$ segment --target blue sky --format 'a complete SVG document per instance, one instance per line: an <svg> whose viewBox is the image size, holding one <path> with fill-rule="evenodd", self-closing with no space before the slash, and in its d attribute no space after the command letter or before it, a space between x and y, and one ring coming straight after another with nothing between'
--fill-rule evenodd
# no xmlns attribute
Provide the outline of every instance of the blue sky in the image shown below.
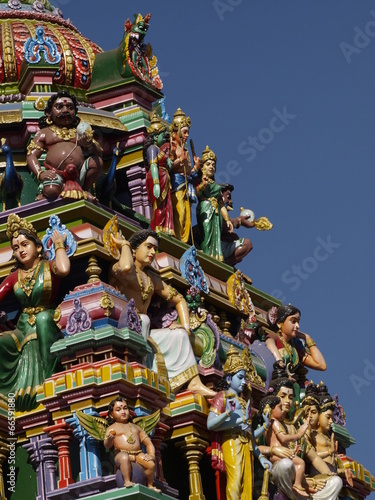
<svg viewBox="0 0 375 500"><path fill-rule="evenodd" d="M329 368L324 374L310 371L309 377L317 383L324 379L332 395L338 393L347 417L347 429L357 440L347 453L375 473L374 447L375 427L370 420L375 410L374 269L374 228L370 218L374 215L375 157L375 5L372 1L338 0L243 0L137 1L61 0L53 2L82 32L105 50L117 47L122 37L124 21L135 13L152 13L147 40L153 47L164 84L167 110L171 117L179 106L192 118L191 136L199 155L208 143L218 157L217 179L234 184L235 215L241 206L252 209L257 217L265 215L274 223L274 229L266 234L250 229L239 233L252 239L254 249L241 265L242 271L252 278L254 286L299 307L302 312L301 329L311 335L324 354Z"/></svg>

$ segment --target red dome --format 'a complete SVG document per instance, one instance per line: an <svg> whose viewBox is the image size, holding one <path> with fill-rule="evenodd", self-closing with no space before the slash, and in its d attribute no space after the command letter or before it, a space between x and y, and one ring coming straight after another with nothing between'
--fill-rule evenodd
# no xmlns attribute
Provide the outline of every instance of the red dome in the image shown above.
<svg viewBox="0 0 375 500"><path fill-rule="evenodd" d="M52 83L85 89L89 88L90 84L95 54L102 52L101 48L80 34L76 27L68 20L64 19L60 10L53 7L47 1L33 0L26 1L14 0L0 0L0 84L18 83L21 66L25 58L24 44L27 40L36 36L36 27L42 26L45 33L45 38L49 37L56 46L58 52L61 56L59 68Z"/></svg>

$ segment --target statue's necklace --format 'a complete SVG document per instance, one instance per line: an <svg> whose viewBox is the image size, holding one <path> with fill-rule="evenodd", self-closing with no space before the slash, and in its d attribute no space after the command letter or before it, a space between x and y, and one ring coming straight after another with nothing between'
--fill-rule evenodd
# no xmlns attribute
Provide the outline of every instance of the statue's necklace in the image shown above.
<svg viewBox="0 0 375 500"><path fill-rule="evenodd" d="M293 353L292 346L287 342L286 342L282 336L281 332L278 332L279 337L283 345L283 346L287 352L289 356L291 361L292 361L293 357Z"/></svg>
<svg viewBox="0 0 375 500"><path fill-rule="evenodd" d="M129 444L133 444L135 443L135 439L134 439L132 431L132 427L131 423L129 423L130 431L129 435L126 431L126 439Z"/></svg>
<svg viewBox="0 0 375 500"><path fill-rule="evenodd" d="M143 273L141 274L140 270L136 267L135 266L136 273L141 292L141 295L143 303L146 303L149 297L149 296L153 291L153 286L151 278L145 273ZM146 286L145 286L142 274L146 274L147 281Z"/></svg>
<svg viewBox="0 0 375 500"><path fill-rule="evenodd" d="M18 278L18 284L19 286L28 297L30 297L36 282L36 276L38 275L42 262L43 261L39 261L39 263L33 268L27 271L26 271L24 276L22 276L22 271L23 270L19 269Z"/></svg>
<svg viewBox="0 0 375 500"><path fill-rule="evenodd" d="M67 127L60 128L54 125L53 125L49 127L51 131L55 133L59 138L65 141L69 141L76 138L77 131L76 128L65 128Z"/></svg>

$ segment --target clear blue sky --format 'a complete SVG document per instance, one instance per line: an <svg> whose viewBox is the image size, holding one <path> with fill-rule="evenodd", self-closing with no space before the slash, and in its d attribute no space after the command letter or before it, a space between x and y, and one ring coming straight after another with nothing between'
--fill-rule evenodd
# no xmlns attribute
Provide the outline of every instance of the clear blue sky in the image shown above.
<svg viewBox="0 0 375 500"><path fill-rule="evenodd" d="M236 187L233 195L236 212L243 206L254 210L256 216L266 215L275 224L272 232L242 231L253 240L254 250L241 265L241 270L251 277L255 286L299 307L302 312L301 329L312 336L326 357L328 368L324 374L310 371L309 377L317 383L323 379L332 394L338 393L347 415L347 428L357 441L347 452L375 474L375 427L373 423L375 390L374 289L374 230L373 226L375 173L375 4L369 0L282 0L239 0L139 1L62 0L53 2L89 38L106 50L117 47L122 37L124 21L135 13L152 13L147 40L153 47L164 84L167 110L171 117L179 106L192 118L191 136L199 155L208 143L218 157L218 181L230 181Z"/></svg>

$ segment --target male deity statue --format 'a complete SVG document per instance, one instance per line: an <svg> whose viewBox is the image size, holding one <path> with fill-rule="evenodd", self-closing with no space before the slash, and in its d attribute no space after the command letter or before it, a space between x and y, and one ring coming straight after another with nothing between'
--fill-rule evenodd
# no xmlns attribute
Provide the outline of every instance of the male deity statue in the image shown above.
<svg viewBox="0 0 375 500"><path fill-rule="evenodd" d="M66 91L60 91L49 99L45 111L45 115L40 118L39 123L40 129L30 142L27 152L27 163L31 171L41 183L41 190L37 199L49 198L53 199L59 196L77 199L85 198L94 201L94 196L88 191L100 174L103 166L102 156L102 148L93 137L92 129L88 124L81 122L77 115L78 106L76 98ZM45 152L47 152L43 167L41 166L40 157Z"/></svg>
<svg viewBox="0 0 375 500"><path fill-rule="evenodd" d="M190 237L191 225L191 203L196 202L196 196L192 180L197 175L199 167L199 158L194 156L194 165L192 169L190 158L186 144L189 134L191 121L179 107L174 116L170 129L171 135L171 141L170 156L172 163L170 175L172 187L172 200L174 212L174 229L176 237L182 242L187 243Z"/></svg>

